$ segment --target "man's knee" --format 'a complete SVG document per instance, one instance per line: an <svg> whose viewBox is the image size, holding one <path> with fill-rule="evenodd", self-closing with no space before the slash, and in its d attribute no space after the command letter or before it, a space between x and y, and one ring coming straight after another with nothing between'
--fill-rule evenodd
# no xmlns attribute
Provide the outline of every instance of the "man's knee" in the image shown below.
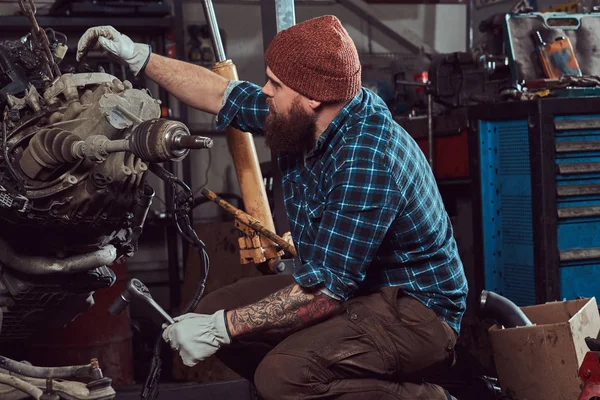
<svg viewBox="0 0 600 400"><path fill-rule="evenodd" d="M314 384L318 383L316 373L313 368L310 368L310 361L302 357L286 354L274 353L276 354L268 354L259 365L256 371L254 378L256 388L260 395L266 400L278 400L293 399L309 395L308 391L313 391Z"/></svg>

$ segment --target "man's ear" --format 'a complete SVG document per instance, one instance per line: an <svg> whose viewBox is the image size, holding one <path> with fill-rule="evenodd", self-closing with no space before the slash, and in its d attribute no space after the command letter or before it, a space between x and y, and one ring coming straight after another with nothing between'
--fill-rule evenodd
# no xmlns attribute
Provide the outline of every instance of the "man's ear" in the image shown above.
<svg viewBox="0 0 600 400"><path fill-rule="evenodd" d="M321 101L317 101L315 100L309 99L308 105L314 110L318 109L322 104L322 102Z"/></svg>

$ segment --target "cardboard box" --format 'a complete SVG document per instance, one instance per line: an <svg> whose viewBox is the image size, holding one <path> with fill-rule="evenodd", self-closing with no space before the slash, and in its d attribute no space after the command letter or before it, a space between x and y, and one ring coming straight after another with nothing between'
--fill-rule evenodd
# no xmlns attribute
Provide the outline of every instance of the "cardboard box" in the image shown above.
<svg viewBox="0 0 600 400"><path fill-rule="evenodd" d="M488 331L501 388L514 395L516 400L573 400L578 398L582 383L578 375L578 370L588 349L584 339L588 337L597 338L600 330L600 317L595 298L549 303L521 308L535 326L504 329L498 325L492 326Z"/></svg>

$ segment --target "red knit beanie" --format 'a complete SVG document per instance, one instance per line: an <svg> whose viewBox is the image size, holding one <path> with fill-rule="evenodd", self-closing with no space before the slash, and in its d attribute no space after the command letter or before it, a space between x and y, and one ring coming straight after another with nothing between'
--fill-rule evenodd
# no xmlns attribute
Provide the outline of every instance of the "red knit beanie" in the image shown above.
<svg viewBox="0 0 600 400"><path fill-rule="evenodd" d="M286 85L310 99L324 102L343 101L353 98L358 92L361 86L361 67L356 47L345 29L336 16L322 16L302 22L278 33L274 38L267 49L265 55L266 64L277 77Z"/></svg>

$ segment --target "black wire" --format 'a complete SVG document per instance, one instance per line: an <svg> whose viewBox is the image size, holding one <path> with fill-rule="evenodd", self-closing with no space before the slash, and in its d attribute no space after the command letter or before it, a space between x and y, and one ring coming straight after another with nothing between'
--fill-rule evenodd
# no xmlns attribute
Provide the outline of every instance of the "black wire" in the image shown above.
<svg viewBox="0 0 600 400"><path fill-rule="evenodd" d="M13 178L18 186L20 193L25 193L24 185L20 178L17 174L12 165L9 159L7 139L7 132L6 121L3 117L2 124L2 134L3 154L5 162Z"/></svg>
<svg viewBox="0 0 600 400"><path fill-rule="evenodd" d="M62 38L61 43L66 45L68 40L68 37L64 34L60 32L56 31L55 30L55 35L56 35Z"/></svg>
<svg viewBox="0 0 600 400"><path fill-rule="evenodd" d="M209 172L211 168L212 164L212 153L210 150L208 153L208 165L205 171L205 177L204 181L200 186L199 188L194 191L193 196L194 194L194 198L209 182Z"/></svg>
<svg viewBox="0 0 600 400"><path fill-rule="evenodd" d="M46 28L45 31L50 41L56 41L56 36L55 31L51 28Z"/></svg>
<svg viewBox="0 0 600 400"><path fill-rule="evenodd" d="M157 164L150 164L150 170L157 176L167 184L172 186L172 197L174 206L173 215L174 222L179 234L194 247L198 249L201 266L201 275L198 281L194 295L183 310L181 314L185 314L194 310L199 302L205 290L210 264L210 260L205 248L205 243L199 239L191 224L189 214L193 208L194 200L193 192L187 185L165 169ZM161 351L164 345L161 332L157 338L153 350L153 355L151 368L141 394L141 399L154 400L159 396L158 385L161 369L162 362L161 357Z"/></svg>

